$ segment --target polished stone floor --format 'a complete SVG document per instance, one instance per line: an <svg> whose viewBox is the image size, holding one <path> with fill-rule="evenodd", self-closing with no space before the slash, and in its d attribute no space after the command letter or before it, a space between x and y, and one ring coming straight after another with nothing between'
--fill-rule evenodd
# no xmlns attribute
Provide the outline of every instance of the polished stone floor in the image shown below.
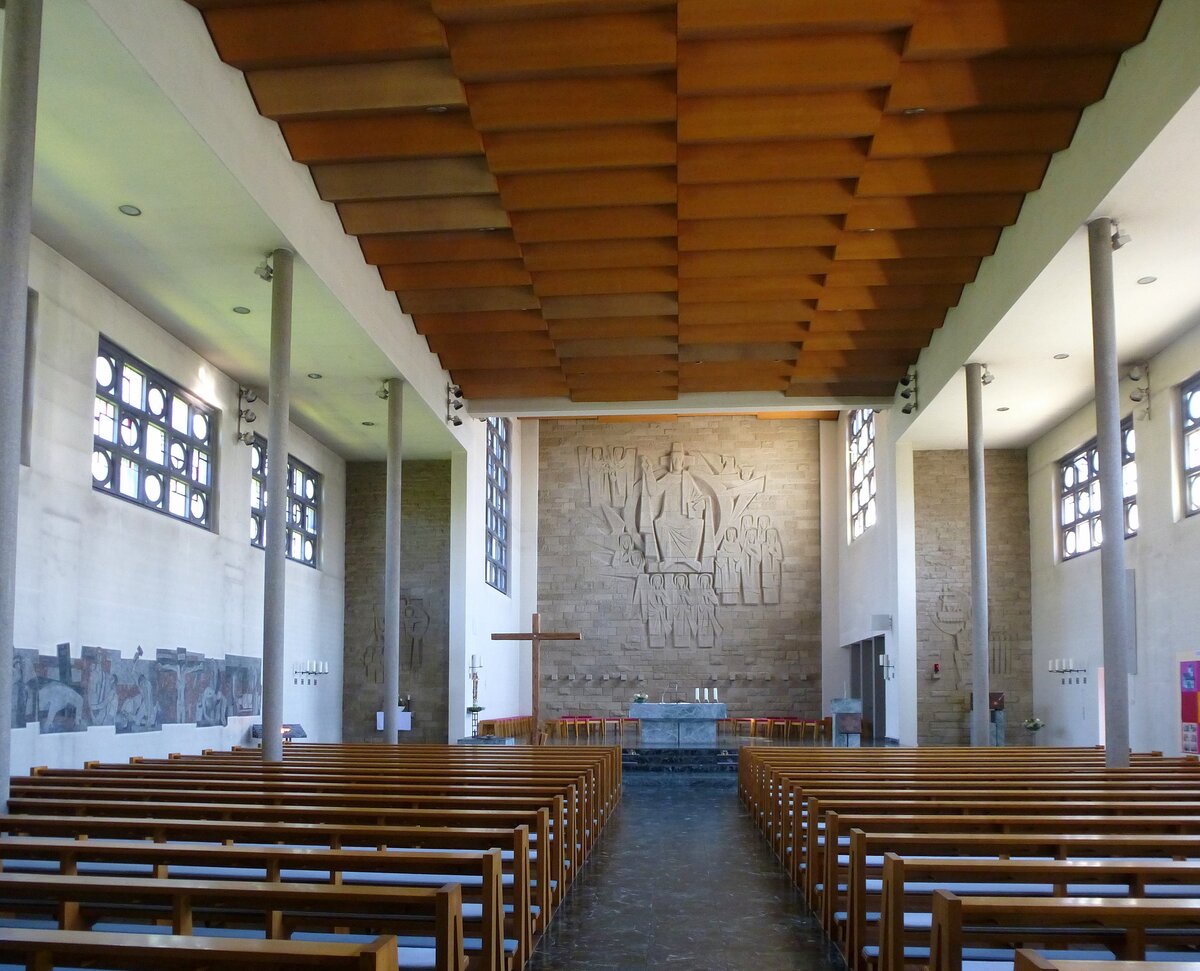
<svg viewBox="0 0 1200 971"><path fill-rule="evenodd" d="M737 801L734 776L627 773L622 804L531 959L529 971L653 971L678 968L693 971L840 971L843 967Z"/></svg>

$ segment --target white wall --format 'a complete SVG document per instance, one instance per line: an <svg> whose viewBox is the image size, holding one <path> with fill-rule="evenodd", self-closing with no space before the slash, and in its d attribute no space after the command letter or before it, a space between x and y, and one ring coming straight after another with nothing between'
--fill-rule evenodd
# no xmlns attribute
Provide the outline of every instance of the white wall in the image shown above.
<svg viewBox="0 0 1200 971"><path fill-rule="evenodd" d="M1194 656L1200 645L1200 599L1196 595L1196 578L1200 573L1200 516L1183 517L1180 494L1180 422L1178 384L1200 370L1200 328L1196 328L1151 360L1152 399L1149 417L1138 405L1134 423L1137 447L1139 534L1126 542L1127 568L1136 574L1137 674L1130 678L1130 741L1135 750L1159 749L1171 753L1180 752L1178 662L1180 655ZM1057 546L1057 467L1059 459L1096 435L1093 405L1088 405L1032 445L1029 450L1034 700L1035 713L1047 723L1042 735L1046 744L1096 744L1100 739L1099 673L1102 663L1100 553L1095 551L1063 563ZM1088 685L1061 685L1061 677L1046 672L1049 658L1074 657L1088 668ZM1127 381L1121 386L1126 415L1133 406L1126 396L1132 385Z"/></svg>
<svg viewBox="0 0 1200 971"><path fill-rule="evenodd" d="M876 414L876 523L851 543L848 530L848 483L846 414L835 424L821 423L822 570L824 594L822 669L824 710L828 712L831 699L842 696L849 676L849 663L845 645L883 633L886 651L895 661L895 679L886 682L886 735L907 744L916 744L916 713L915 628L912 605L915 594L915 565L912 543L912 450L893 441L894 417L887 411ZM878 630L872 622L875 614L891 617L891 630ZM907 591L902 604L899 591Z"/></svg>
<svg viewBox="0 0 1200 971"><path fill-rule="evenodd" d="M40 241L33 240L30 285L39 292L39 336L31 466L22 470L18 543L16 645L52 655L56 643L69 642L76 658L83 643L118 650L128 659L140 644L151 658L157 648L182 647L214 658L229 653L261 657L263 553L248 544L249 460L247 448L234 442L238 396L237 384ZM202 529L94 490L90 479L96 343L100 332L220 410L214 531ZM287 672L302 659L329 661L331 672L318 687L293 688L289 672L284 719L301 723L314 740L338 740L340 729L345 482L343 461L293 425L288 450L323 476L320 569L287 563ZM79 733L40 735L35 724L13 731L13 765L18 773L30 764L78 765L85 759L122 760L133 754L159 755L248 742L251 717L232 718L228 727L165 726L163 731L116 737L112 728L98 727ZM263 401L253 406L265 428L267 407Z"/></svg>
<svg viewBox="0 0 1200 971"><path fill-rule="evenodd" d="M536 562L538 437L536 421L513 421L510 544L510 593L502 594L485 581L486 423L481 420L467 420L460 431L467 448L452 459L451 572L448 741L470 735L470 720L465 708L470 704L469 664L472 653L480 656L483 666L478 687L483 719L530 714L529 643L491 641L491 633L528 630L532 603L536 604L537 566Z"/></svg>

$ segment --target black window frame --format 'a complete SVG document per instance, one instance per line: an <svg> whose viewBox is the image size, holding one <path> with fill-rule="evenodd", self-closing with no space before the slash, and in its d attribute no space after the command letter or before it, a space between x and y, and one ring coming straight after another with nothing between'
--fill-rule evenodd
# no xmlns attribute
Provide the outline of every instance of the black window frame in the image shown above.
<svg viewBox="0 0 1200 971"><path fill-rule="evenodd" d="M1057 500L1058 535L1062 561L1073 560L1099 549L1104 536L1099 528L1101 512L1096 500L1099 496L1099 464L1098 441L1095 437L1059 460L1057 478L1058 485ZM1121 447L1124 538L1128 539L1138 535L1136 436L1132 414L1121 422L1120 443ZM1088 547L1079 549L1080 527L1087 523ZM1081 498L1086 496L1087 511L1080 514Z"/></svg>
<svg viewBox="0 0 1200 971"><path fill-rule="evenodd" d="M315 569L319 564L323 477L317 470L288 454L288 499L286 556L290 560ZM265 517L267 505L267 438L256 432L250 443L250 460L251 482L250 496L251 546L265 550ZM312 496L308 495L303 486L305 477L313 483ZM305 548L305 541L311 542L311 551Z"/></svg>
<svg viewBox="0 0 1200 971"><path fill-rule="evenodd" d="M488 584L505 595L510 594L511 520L512 426L507 418L490 417L486 421L485 552L485 579Z"/></svg>
<svg viewBox="0 0 1200 971"><path fill-rule="evenodd" d="M94 383L92 489L215 533L218 471L219 410L172 379L101 334L95 356ZM134 402L123 385L128 370L138 374L141 380ZM137 468L136 495L125 490L122 480L122 469ZM176 410L186 405L185 429L176 420ZM172 509L174 497L181 496L182 510ZM109 373L106 384L102 367ZM110 435L100 433L108 426Z"/></svg>
<svg viewBox="0 0 1200 971"><path fill-rule="evenodd" d="M877 522L876 441L876 426L874 409L853 409L848 413L847 427L848 483L848 523L851 542L859 538Z"/></svg>
<svg viewBox="0 0 1200 971"><path fill-rule="evenodd" d="M1181 424L1181 462L1183 511L1185 516L1200 514L1200 371L1180 386ZM1194 443L1192 456L1189 460L1189 445Z"/></svg>

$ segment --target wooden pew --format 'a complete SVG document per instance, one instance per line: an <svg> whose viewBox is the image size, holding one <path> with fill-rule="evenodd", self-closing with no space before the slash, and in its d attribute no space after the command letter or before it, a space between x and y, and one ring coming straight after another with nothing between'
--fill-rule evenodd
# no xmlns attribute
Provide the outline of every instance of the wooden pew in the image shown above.
<svg viewBox="0 0 1200 971"><path fill-rule="evenodd" d="M387 934L366 943L327 943L280 940L233 940L162 934L126 934L52 930L0 928L0 962L20 964L31 971L41 971L62 965L100 962L104 968L143 971L147 967L170 968L174 971L206 971L213 968L228 968L238 971L291 971L298 968L314 968L320 971L398 971L396 938Z"/></svg>
<svg viewBox="0 0 1200 971"><path fill-rule="evenodd" d="M961 897L938 889L933 896L932 925L930 935L930 971L962 971L963 948L976 945L1013 947L1078 945L1097 945L1111 949L1120 960L1145 961L1147 930L1170 936L1155 937L1158 943L1168 945L1177 939L1194 944L1200 928L1200 899L1164 901L1143 899L1008 897ZM1006 965L997 962L997 971Z"/></svg>
<svg viewBox="0 0 1200 971"><path fill-rule="evenodd" d="M172 935L193 935L207 918L217 921L216 927L229 929L233 926L259 928L266 939L281 940L302 932L317 932L328 937L334 926L404 926L407 935L415 928L422 938L433 937L435 971L466 971L459 887L426 888L361 887L233 881L51 875L0 874L0 905L7 916L27 919L50 914L64 931L88 931L94 922L118 920L122 927L141 924L153 935L168 921ZM405 938L397 936L399 946L407 949Z"/></svg>
<svg viewBox="0 0 1200 971"><path fill-rule="evenodd" d="M909 958L905 948L928 943L928 929L906 931L906 914L917 913L930 916L933 886L961 896L1009 894L1004 885L1018 885L1010 894L1031 897L1144 897L1153 885L1155 899L1184 899L1196 896L1200 877L1200 860L1189 861L1105 860L1004 860L937 858L905 858L889 852L885 857L878 937L880 953L877 961L863 960L862 951L870 942L870 936L861 936L852 957L846 955L850 968L870 967L874 971L902 971ZM925 956L918 954L911 958L921 961Z"/></svg>
<svg viewBox="0 0 1200 971"><path fill-rule="evenodd" d="M1038 952L1028 949L1018 949L1014 971L1200 971L1200 962L1174 961L1111 961L1099 962L1093 961L1048 959Z"/></svg>
<svg viewBox="0 0 1200 971"><path fill-rule="evenodd" d="M507 971L505 899L512 910L511 930L516 946L511 964L520 969L528 956L532 939L527 882L512 880L505 894L500 850L342 850L289 846L232 846L182 842L160 842L4 836L0 838L0 862L5 873L47 873L47 864L62 875L118 876L122 875L258 881L344 885L375 881L386 886L430 886L432 881L459 884L463 900L478 903L478 917L464 905L464 933L480 939L472 966L491 971Z"/></svg>

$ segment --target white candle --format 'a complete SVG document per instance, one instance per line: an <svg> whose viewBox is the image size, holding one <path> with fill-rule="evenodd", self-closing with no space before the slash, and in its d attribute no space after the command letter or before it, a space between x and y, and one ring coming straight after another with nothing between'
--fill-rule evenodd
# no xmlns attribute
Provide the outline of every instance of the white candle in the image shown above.
<svg viewBox="0 0 1200 971"><path fill-rule="evenodd" d="M472 653L471 658L471 667L478 667L478 655Z"/></svg>
<svg viewBox="0 0 1200 971"><path fill-rule="evenodd" d="M695 699L698 703L700 700L700 688L696 686L695 693Z"/></svg>
<svg viewBox="0 0 1200 971"><path fill-rule="evenodd" d="M329 672L329 662L325 661L322 666L323 673L328 674Z"/></svg>
<svg viewBox="0 0 1200 971"><path fill-rule="evenodd" d="M703 692L704 696L704 700L706 703L709 702L709 688L705 687Z"/></svg>
<svg viewBox="0 0 1200 971"><path fill-rule="evenodd" d="M718 690L715 685L713 688L713 701L716 702L719 700L718 695Z"/></svg>

